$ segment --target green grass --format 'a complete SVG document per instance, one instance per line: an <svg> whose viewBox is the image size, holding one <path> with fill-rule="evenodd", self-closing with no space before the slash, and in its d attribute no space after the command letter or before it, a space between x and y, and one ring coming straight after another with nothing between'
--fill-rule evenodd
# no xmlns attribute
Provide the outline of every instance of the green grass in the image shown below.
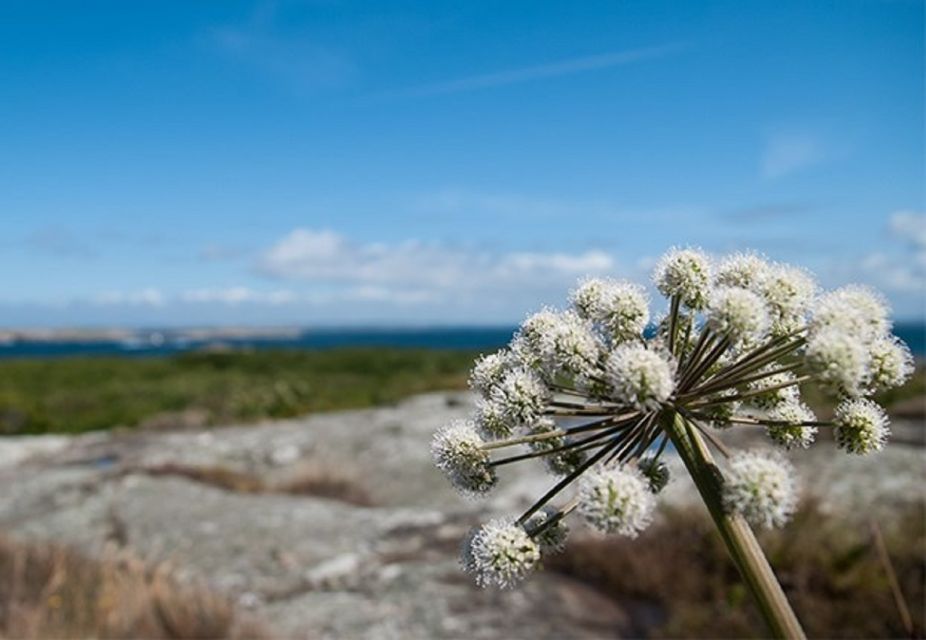
<svg viewBox="0 0 926 640"><path fill-rule="evenodd" d="M315 351L273 351L210 353L187 353L169 357L133 358L91 357L0 361L0 434L46 433L75 433L123 426L130 427L161 413L195 409L204 413L209 424L295 416L313 412L370 406L393 402L412 394L439 389L462 388L475 353L460 351L371 348Z"/></svg>
<svg viewBox="0 0 926 640"><path fill-rule="evenodd" d="M476 353L470 351L374 348L345 348L319 351L274 350L270 351L191 352L168 357L125 358L115 357L83 357L0 360L0 434L73 433L132 426L157 416L193 409L210 425L290 417L314 412L367 407L394 402L409 395L434 390L462 388ZM926 394L926 373L921 367L912 381L880 399L888 406ZM832 401L810 392L808 400L826 416Z"/></svg>

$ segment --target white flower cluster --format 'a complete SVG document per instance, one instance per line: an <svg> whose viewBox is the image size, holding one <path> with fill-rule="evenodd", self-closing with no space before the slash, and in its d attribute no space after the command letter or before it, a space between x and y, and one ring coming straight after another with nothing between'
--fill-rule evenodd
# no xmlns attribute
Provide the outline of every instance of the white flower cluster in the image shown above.
<svg viewBox="0 0 926 640"><path fill-rule="evenodd" d="M603 278L585 279L572 291L568 310L545 308L527 317L507 348L478 358L468 380L476 396L473 420L455 421L437 432L431 445L435 463L461 492L469 496L485 494L496 484L498 467L537 458L562 479L518 520L494 520L473 533L463 553L463 563L481 585L510 586L538 565L541 553L562 548L567 530L565 518L574 509L593 529L635 538L652 520L656 496L669 482L668 467L660 457L672 441L683 456L685 439L701 439L729 459L721 475L724 508L758 526L782 526L797 507L795 471L780 453L730 452L710 428L762 428L779 450L807 449L822 429L832 428L837 446L850 454L867 454L882 449L890 432L886 412L867 397L905 383L915 368L910 350L892 334L887 306L879 296L865 287L850 286L820 295L814 277L798 267L769 261L754 253L738 253L716 262L696 248L671 249L656 265L652 283L668 300L654 330L647 292L633 283ZM839 397L833 419L820 421L802 397L802 389L815 383ZM548 503L575 482L574 501L557 508Z"/></svg>
<svg viewBox="0 0 926 640"><path fill-rule="evenodd" d="M500 410L507 419L512 427L516 427L530 424L541 416L549 396L549 390L538 375L525 368L517 368L508 372L490 394L490 400L499 405Z"/></svg>
<svg viewBox="0 0 926 640"><path fill-rule="evenodd" d="M445 473L456 488L465 494L475 495L487 493L497 483L497 477L494 471L489 465L489 454L481 447L484 443L471 422L459 420L453 422L437 431L432 441L431 450L435 465Z"/></svg>
<svg viewBox="0 0 926 640"><path fill-rule="evenodd" d="M626 282L598 279L590 279L582 283L572 294L573 305L581 316L602 326L606 334L615 344L641 336L650 319L649 303L644 289L638 285Z"/></svg>
<svg viewBox="0 0 926 640"><path fill-rule="evenodd" d="M809 363L822 382L836 394L853 398L863 397L904 383L913 372L913 360L908 347L891 335L888 306L877 293L867 288L853 285L838 289L821 297L814 311L807 340L806 355Z"/></svg>
<svg viewBox="0 0 926 640"><path fill-rule="evenodd" d="M797 487L794 467L777 453L769 452L744 451L736 454L729 460L728 469L724 477L723 490L723 503L728 511L742 515L747 521L756 526L768 527L779 527L786 523L797 507Z"/></svg>
<svg viewBox="0 0 926 640"><path fill-rule="evenodd" d="M799 402L799 390L795 383L797 377L789 371L773 373L771 367L762 372L768 374L764 378L748 383L747 388L756 395L751 396L748 402L750 406L760 410L771 410L786 404L794 404Z"/></svg>
<svg viewBox="0 0 926 640"><path fill-rule="evenodd" d="M614 399L641 409L658 409L660 405L668 399L675 387L675 364L667 354L651 349L640 343L625 343L616 347L608 358L606 365L606 374L611 385Z"/></svg>
<svg viewBox="0 0 926 640"><path fill-rule="evenodd" d="M737 253L723 259L717 266L715 280L716 286L727 287L738 287L753 290L762 285L767 278L770 271L770 265L760 256L754 253Z"/></svg>
<svg viewBox="0 0 926 640"><path fill-rule="evenodd" d="M662 294L668 297L678 296L681 302L692 309L699 310L703 308L709 296L712 284L712 275L711 262L708 256L699 250L689 249L671 249L657 264L654 279L657 287Z"/></svg>
<svg viewBox="0 0 926 640"><path fill-rule="evenodd" d="M745 288L723 286L715 288L710 295L707 310L707 321L713 330L729 336L734 341L751 341L765 334L769 326L768 308L759 295Z"/></svg>
<svg viewBox="0 0 926 640"><path fill-rule="evenodd" d="M803 328L806 324L806 317L817 291L817 285L812 276L803 270L787 264L770 263L755 253L738 253L721 260L716 269L712 306L714 322L732 333L731 338L752 338L757 341L767 335L775 337L788 335ZM750 291L756 298L746 296L742 290ZM721 293L730 289L739 292L735 294Z"/></svg>
<svg viewBox="0 0 926 640"><path fill-rule="evenodd" d="M586 521L597 530L606 533L616 533L627 537L634 538L651 523L655 500L648 481L639 470L626 466L622 467L598 468L584 474L579 483L579 512Z"/></svg>
<svg viewBox="0 0 926 640"><path fill-rule="evenodd" d="M768 412L768 420L772 423L767 426L767 433L773 442L787 449L798 448L807 448L814 442L818 429L814 426L807 426L802 423L817 421L816 417L810 408L801 401L782 403Z"/></svg>
<svg viewBox="0 0 926 640"><path fill-rule="evenodd" d="M493 586L509 588L524 578L536 565L540 559L540 547L527 533L523 527L508 519L497 519L489 522L472 533L464 544L462 563L465 570L475 574L477 584L482 587Z"/></svg>
<svg viewBox="0 0 926 640"><path fill-rule="evenodd" d="M890 433L888 421L885 411L878 404L866 399L851 399L843 402L835 409L836 441L838 446L853 454L865 454L880 450L884 445Z"/></svg>

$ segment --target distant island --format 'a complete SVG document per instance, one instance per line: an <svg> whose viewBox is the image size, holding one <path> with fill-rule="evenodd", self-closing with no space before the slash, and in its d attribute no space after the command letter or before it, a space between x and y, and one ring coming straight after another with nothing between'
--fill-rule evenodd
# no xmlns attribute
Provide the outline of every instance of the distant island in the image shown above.
<svg viewBox="0 0 926 640"><path fill-rule="evenodd" d="M279 326L272 327L228 326L172 328L20 328L0 329L0 358L17 357L48 357L74 355L123 355L134 356L166 354L195 350L274 349L319 349L339 347L403 347L476 350L493 350L506 345L518 327L511 326L339 327L330 326L318 327ZM926 357L926 322L901 322L896 325L895 333L906 342L918 358Z"/></svg>

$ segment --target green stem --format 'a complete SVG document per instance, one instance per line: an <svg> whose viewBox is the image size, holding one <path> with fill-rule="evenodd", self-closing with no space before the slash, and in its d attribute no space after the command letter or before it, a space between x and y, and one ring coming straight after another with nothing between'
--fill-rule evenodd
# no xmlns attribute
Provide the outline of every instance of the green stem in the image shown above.
<svg viewBox="0 0 926 640"><path fill-rule="evenodd" d="M680 414L666 413L663 417L663 424L699 491L724 542L773 635L779 638L806 638L804 632L752 531L741 516L726 513L722 503L720 474L707 447L695 429L686 429L686 422Z"/></svg>

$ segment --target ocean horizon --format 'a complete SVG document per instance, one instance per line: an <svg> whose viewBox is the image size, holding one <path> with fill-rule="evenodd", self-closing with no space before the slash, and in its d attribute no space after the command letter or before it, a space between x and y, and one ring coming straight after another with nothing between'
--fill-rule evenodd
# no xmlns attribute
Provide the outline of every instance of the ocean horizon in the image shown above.
<svg viewBox="0 0 926 640"><path fill-rule="evenodd" d="M0 359L84 356L120 356L133 357L166 355L205 349L296 349L311 350L352 347L374 347L493 350L506 345L517 329L515 325L493 327L469 326L443 327L414 327L320 328L257 330L216 330L149 329L125 331L114 337L108 337L105 332L85 337L74 331L60 338L53 334L34 337L12 337L0 342ZM926 357L926 322L903 322L895 325L894 333L909 346L915 357Z"/></svg>

